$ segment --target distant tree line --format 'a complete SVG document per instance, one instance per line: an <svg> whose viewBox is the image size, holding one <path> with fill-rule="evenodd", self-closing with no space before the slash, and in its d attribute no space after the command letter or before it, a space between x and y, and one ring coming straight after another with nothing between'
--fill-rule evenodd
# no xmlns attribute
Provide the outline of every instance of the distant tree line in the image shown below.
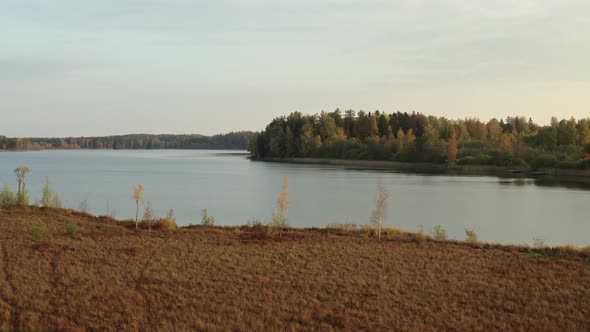
<svg viewBox="0 0 590 332"><path fill-rule="evenodd" d="M40 138L9 138L4 136L0 136L0 149L9 150L32 150L55 149L234 149L243 150L247 149L250 139L253 133L244 131L211 136L195 135L159 135L139 134L115 136L95 137Z"/></svg>
<svg viewBox="0 0 590 332"><path fill-rule="evenodd" d="M575 120L574 118L561 120L553 117L550 125L541 126L522 116L509 117L499 120L494 118L485 123L475 118L452 120L443 117L429 116L419 113L404 113L398 112L390 114L378 111L370 112L348 110L344 112L337 110L333 112L323 112L313 115L304 115L299 112L276 118L262 131L252 136L249 149L253 158L325 158L367 160L387 160L409 162L472 164L504 166L582 168L590 168L590 119Z"/></svg>

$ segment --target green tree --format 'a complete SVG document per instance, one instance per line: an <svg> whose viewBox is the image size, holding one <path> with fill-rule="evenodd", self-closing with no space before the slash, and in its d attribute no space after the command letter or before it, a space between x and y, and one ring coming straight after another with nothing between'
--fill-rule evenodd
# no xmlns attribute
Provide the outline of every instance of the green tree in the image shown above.
<svg viewBox="0 0 590 332"><path fill-rule="evenodd" d="M283 157L284 155L285 149L286 137L284 129L280 127L276 127L273 131L274 132L271 136L270 145L270 152L272 157Z"/></svg>
<svg viewBox="0 0 590 332"><path fill-rule="evenodd" d="M377 125L378 125L379 136L384 137L388 137L392 135L393 133L391 128L389 116L387 114L383 113L379 117Z"/></svg>
<svg viewBox="0 0 590 332"><path fill-rule="evenodd" d="M571 120L564 120L560 121L558 127L557 139L559 145L575 145L577 133L576 122L574 118L569 119Z"/></svg>
<svg viewBox="0 0 590 332"><path fill-rule="evenodd" d="M320 134L323 144L330 144L334 142L341 137L339 128L337 126L335 121L333 117L328 114L323 114L320 118Z"/></svg>
<svg viewBox="0 0 590 332"><path fill-rule="evenodd" d="M353 110L349 110L345 111L345 116L343 120L344 128L345 135L349 138L355 137L357 136L356 123L356 112Z"/></svg>

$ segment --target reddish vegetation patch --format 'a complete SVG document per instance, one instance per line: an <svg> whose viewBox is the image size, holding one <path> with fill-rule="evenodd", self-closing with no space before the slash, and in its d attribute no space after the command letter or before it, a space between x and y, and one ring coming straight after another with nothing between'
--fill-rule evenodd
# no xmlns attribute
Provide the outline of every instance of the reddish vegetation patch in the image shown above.
<svg viewBox="0 0 590 332"><path fill-rule="evenodd" d="M390 330L535 331L558 330L585 331L590 325L590 259L586 254L570 250L536 249L455 242L432 241L425 236L390 231L380 240L366 233L287 229L280 235L276 231L271 235L264 226L234 228L202 227L167 231L129 230L134 225L117 221L106 223L92 217L61 210L5 209L0 214L0 331L106 330L153 331L235 331L358 330L381 331ZM40 218L47 224L48 238L41 242L30 233ZM71 238L64 232L68 223L79 224L79 237Z"/></svg>
<svg viewBox="0 0 590 332"><path fill-rule="evenodd" d="M168 229L168 224L163 222L164 221L157 221L157 222L153 224L153 229L157 230L161 230Z"/></svg>
<svg viewBox="0 0 590 332"><path fill-rule="evenodd" d="M303 232L292 230L285 231L281 233L277 231L270 235L267 231L261 230L253 230L251 231L245 231L240 234L240 241L248 243L265 244L274 242L278 242L299 241L303 240L319 238L321 235L307 232Z"/></svg>
<svg viewBox="0 0 590 332"><path fill-rule="evenodd" d="M35 246L36 249L40 251L53 251L60 248L60 246L52 242L48 241L44 241L37 243Z"/></svg>
<svg viewBox="0 0 590 332"><path fill-rule="evenodd" d="M126 247L121 249L121 253L122 252L128 255L134 256L139 254L143 252L145 250L141 247L136 246L132 246L130 247Z"/></svg>

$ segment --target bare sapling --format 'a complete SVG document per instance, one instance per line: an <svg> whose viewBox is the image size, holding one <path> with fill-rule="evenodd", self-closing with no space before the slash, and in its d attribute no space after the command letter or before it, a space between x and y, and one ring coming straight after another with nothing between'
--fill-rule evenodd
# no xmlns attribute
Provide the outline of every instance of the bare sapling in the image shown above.
<svg viewBox="0 0 590 332"><path fill-rule="evenodd" d="M372 212L371 218L371 222L377 229L378 238L381 238L382 231L386 218L386 211L389 204L390 193L381 181L377 185L377 198L375 208Z"/></svg>

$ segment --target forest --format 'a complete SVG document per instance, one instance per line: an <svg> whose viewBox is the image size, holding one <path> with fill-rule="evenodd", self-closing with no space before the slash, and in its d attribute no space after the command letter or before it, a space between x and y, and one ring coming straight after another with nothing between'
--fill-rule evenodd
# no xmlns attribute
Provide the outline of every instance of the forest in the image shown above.
<svg viewBox="0 0 590 332"><path fill-rule="evenodd" d="M348 110L344 112L338 109L332 112L323 112L313 115L304 115L298 112L276 118L262 131L253 135L249 147L253 159L284 158L324 158L362 160L385 160L405 162L421 162L454 165L485 165L536 168L567 168L590 169L590 119L559 119L552 117L550 125L542 126L521 115L498 120L494 118L486 122L473 118L454 120L414 112L410 114L398 112L390 114L378 111L370 112Z"/></svg>
<svg viewBox="0 0 590 332"><path fill-rule="evenodd" d="M0 136L0 149L7 150L35 150L58 149L229 149L246 150L253 132L243 131L211 136L206 136L194 134L188 135L158 135L140 134L113 136L97 137L41 138L9 138L4 136Z"/></svg>

